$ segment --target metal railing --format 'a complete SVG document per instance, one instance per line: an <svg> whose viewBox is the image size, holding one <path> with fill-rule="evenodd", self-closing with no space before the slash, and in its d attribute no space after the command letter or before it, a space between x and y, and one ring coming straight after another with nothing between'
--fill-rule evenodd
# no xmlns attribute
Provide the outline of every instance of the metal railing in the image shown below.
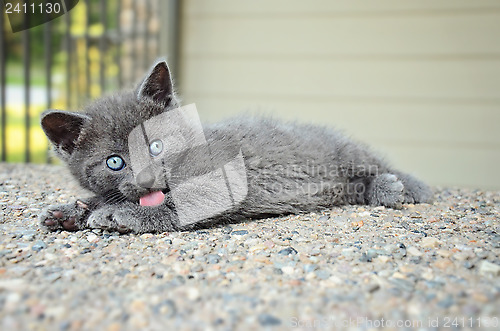
<svg viewBox="0 0 500 331"><path fill-rule="evenodd" d="M90 99L108 91L115 90L135 82L158 56L167 56L175 64L176 47L171 41L177 42L177 20L164 21L160 16L169 13L169 17L179 17L179 8L178 1L147 0L143 1L101 0L83 0L64 15L37 27L18 32L16 37L9 29L5 13L0 14L0 26L2 30L0 37L0 151L0 161L17 162L50 162L50 155L47 151L46 141L43 157L33 143L39 144L35 130L41 130L37 124L39 115L43 110L51 108L76 109ZM13 75L9 70L12 63L16 66L22 66L22 85L19 77L14 77L18 85L11 83ZM43 84L35 87L32 83L35 70L43 79ZM32 46L43 44L43 54L35 54ZM11 50L22 50L20 58L15 59ZM38 101L32 98L35 88L38 92ZM25 25L29 26L29 16L26 14ZM12 92L13 88L23 95L20 101L20 95ZM16 107L12 107L12 102L16 102Z"/></svg>

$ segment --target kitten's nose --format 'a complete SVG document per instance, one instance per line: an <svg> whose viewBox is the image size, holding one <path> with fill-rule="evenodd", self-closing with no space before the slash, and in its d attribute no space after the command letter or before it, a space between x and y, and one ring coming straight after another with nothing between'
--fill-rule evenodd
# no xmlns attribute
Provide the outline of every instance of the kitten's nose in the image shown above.
<svg viewBox="0 0 500 331"><path fill-rule="evenodd" d="M137 183L140 187L147 188L149 188L148 189L152 187L155 181L155 177L149 167L142 171L138 174L136 179Z"/></svg>

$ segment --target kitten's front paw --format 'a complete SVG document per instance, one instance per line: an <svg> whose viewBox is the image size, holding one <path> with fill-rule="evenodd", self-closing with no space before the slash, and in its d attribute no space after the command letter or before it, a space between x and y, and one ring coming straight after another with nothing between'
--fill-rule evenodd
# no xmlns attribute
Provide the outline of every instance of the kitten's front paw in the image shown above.
<svg viewBox="0 0 500 331"><path fill-rule="evenodd" d="M404 187L403 183L393 174L386 173L378 176L374 179L369 196L369 201L371 205L380 205L392 208L401 208L402 204L404 200L404 194L403 196Z"/></svg>
<svg viewBox="0 0 500 331"><path fill-rule="evenodd" d="M112 231L117 231L121 233L135 232L136 233L140 231L139 220L133 216L130 210L124 209L121 205L120 207L114 206L106 206L93 211L90 215L87 221L88 227L93 228L98 228L107 230Z"/></svg>
<svg viewBox="0 0 500 331"><path fill-rule="evenodd" d="M88 205L79 200L74 203L57 205L51 206L43 210L39 217L40 223L43 227L51 231L60 230L77 231L86 228L86 224L85 219L89 211L88 209Z"/></svg>

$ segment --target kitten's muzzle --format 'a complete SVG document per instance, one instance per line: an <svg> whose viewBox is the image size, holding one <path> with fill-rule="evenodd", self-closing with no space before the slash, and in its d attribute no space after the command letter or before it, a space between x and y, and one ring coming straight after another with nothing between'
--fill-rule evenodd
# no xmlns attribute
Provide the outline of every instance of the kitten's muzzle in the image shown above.
<svg viewBox="0 0 500 331"><path fill-rule="evenodd" d="M154 185L155 181L155 177L153 173L151 172L149 168L146 168L137 175L136 179L137 185L143 188L150 189Z"/></svg>

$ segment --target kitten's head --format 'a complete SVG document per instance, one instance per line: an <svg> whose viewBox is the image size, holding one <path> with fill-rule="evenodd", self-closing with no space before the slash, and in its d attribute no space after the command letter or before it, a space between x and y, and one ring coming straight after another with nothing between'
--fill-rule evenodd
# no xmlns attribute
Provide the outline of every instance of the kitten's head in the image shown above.
<svg viewBox="0 0 500 331"><path fill-rule="evenodd" d="M117 202L126 200L137 201L142 197L147 196L152 190L137 185L130 164L130 159L128 149L128 138L131 131L143 122L168 110L179 106L173 87L171 76L166 62L162 61L155 65L136 89L100 98L89 105L81 112L77 113L57 110L48 110L41 115L41 125L45 133L54 146L56 153L69 167L72 173L79 181L82 186L99 195L106 197L109 202ZM150 198L155 198L149 194Z"/></svg>

